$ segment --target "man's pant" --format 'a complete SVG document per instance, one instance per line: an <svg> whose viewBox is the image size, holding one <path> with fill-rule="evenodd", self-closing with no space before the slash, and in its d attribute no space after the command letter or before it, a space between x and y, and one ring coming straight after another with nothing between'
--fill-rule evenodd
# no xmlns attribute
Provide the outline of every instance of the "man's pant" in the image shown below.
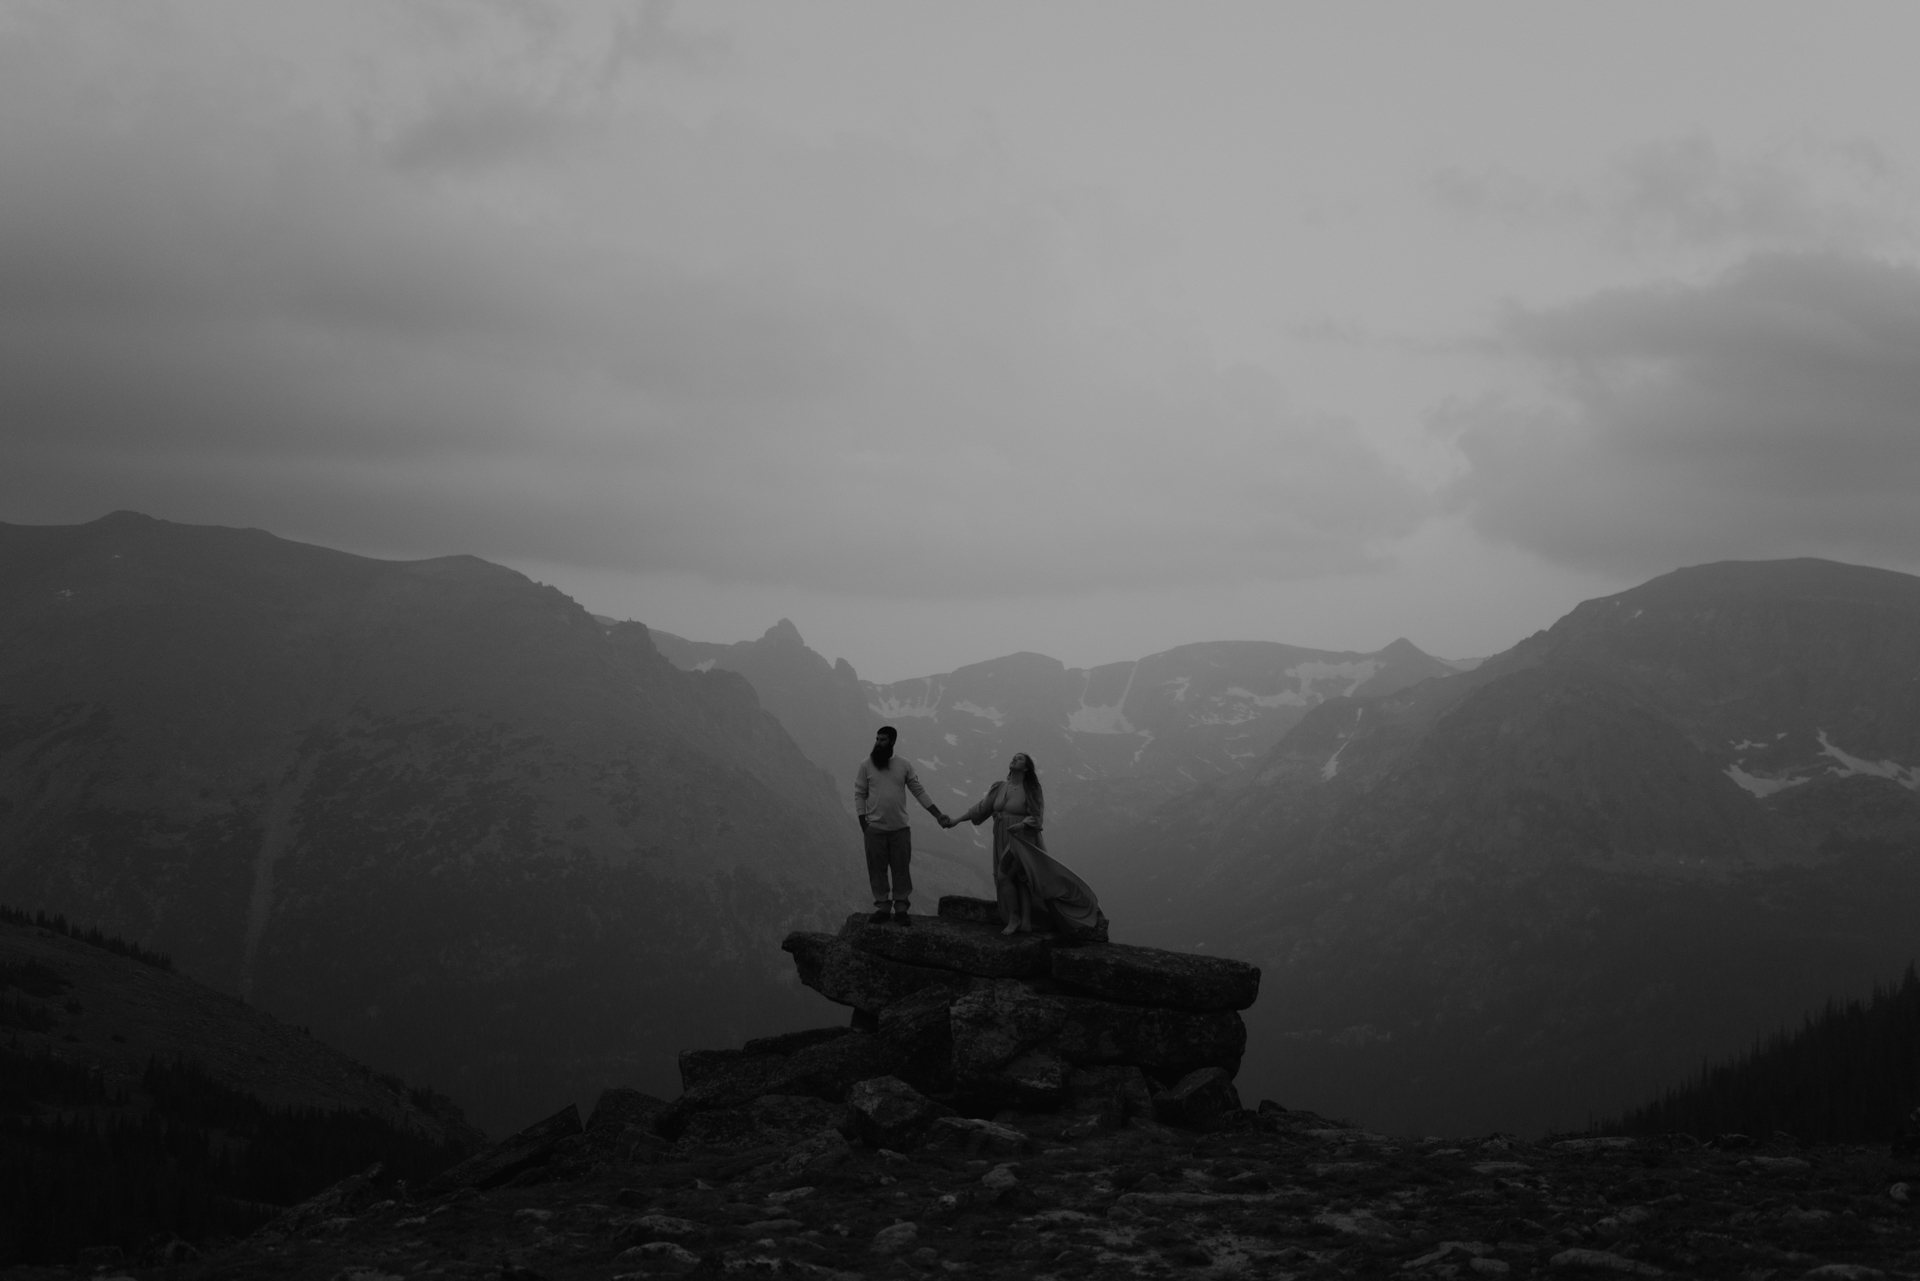
<svg viewBox="0 0 1920 1281"><path fill-rule="evenodd" d="M911 829L881 830L870 827L864 833L866 860L876 910L887 910L890 903L898 906L896 910L905 913L912 891L912 884L909 866L911 854Z"/></svg>

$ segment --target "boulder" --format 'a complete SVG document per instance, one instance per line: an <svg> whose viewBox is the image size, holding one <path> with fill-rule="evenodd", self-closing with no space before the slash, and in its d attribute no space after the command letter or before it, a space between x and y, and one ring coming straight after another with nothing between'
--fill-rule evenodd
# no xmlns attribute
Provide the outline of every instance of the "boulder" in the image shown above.
<svg viewBox="0 0 1920 1281"><path fill-rule="evenodd" d="M935 916L914 916L910 927L865 924L863 917L856 917L840 937L863 952L910 965L956 971L968 975L987 978L1044 977L1049 973L1050 940L1037 934L1004 935L990 926Z"/></svg>
<svg viewBox="0 0 1920 1281"><path fill-rule="evenodd" d="M759 1097L744 1106L703 1111L688 1118L678 1140L681 1148L696 1150L740 1151L764 1147L797 1145L824 1130L845 1124L845 1107L815 1097L771 1094Z"/></svg>
<svg viewBox="0 0 1920 1281"><path fill-rule="evenodd" d="M735 1056L700 1077L675 1100L659 1122L661 1132L672 1135L688 1115L713 1109L742 1106L761 1094L772 1092L772 1081L788 1061L786 1055L766 1054L747 1057Z"/></svg>
<svg viewBox="0 0 1920 1281"><path fill-rule="evenodd" d="M1232 1079L1245 1048L1245 1027L1237 1011L1189 1012L1048 994L1020 982L999 981L961 996L950 1009L956 1088L984 1080L1028 1050L1044 1049L1071 1065L1131 1064L1163 1080L1177 1079L1201 1067L1219 1067Z"/></svg>
<svg viewBox="0 0 1920 1281"><path fill-rule="evenodd" d="M585 1133L594 1137L618 1136L630 1126L638 1126L647 1131L654 1130L662 1114L669 1109L670 1103L629 1087L613 1087L602 1092L585 1126Z"/></svg>
<svg viewBox="0 0 1920 1281"><path fill-rule="evenodd" d="M851 942L820 933L794 932L781 945L793 955L800 980L830 1000L875 1015L893 1001L936 985L962 991L970 984L966 976L951 969L906 964L854 946ZM865 927L872 929L895 929L899 927Z"/></svg>
<svg viewBox="0 0 1920 1281"><path fill-rule="evenodd" d="M1004 928L1005 920L996 901L963 896L943 896L938 900L937 915L942 918L972 924L989 926L996 930Z"/></svg>
<svg viewBox="0 0 1920 1281"><path fill-rule="evenodd" d="M850 1027L842 1025L811 1029L772 1036L750 1039L742 1047L740 1053L748 1056L767 1053L791 1055L849 1034L854 1030Z"/></svg>
<svg viewBox="0 0 1920 1281"><path fill-rule="evenodd" d="M950 989L933 986L888 1005L877 1018L877 1033L897 1049L901 1058L893 1073L923 1091L946 1092L952 1088L952 1037L950 1009L955 993Z"/></svg>
<svg viewBox="0 0 1920 1281"><path fill-rule="evenodd" d="M1241 1104L1230 1075L1215 1066L1194 1071L1181 1078L1174 1086L1153 1096L1155 1117L1164 1123L1205 1131L1216 1129L1227 1117L1241 1112Z"/></svg>
<svg viewBox="0 0 1920 1281"><path fill-rule="evenodd" d="M1033 1145L1031 1139L1017 1128L982 1119L962 1117L940 1117L929 1127L926 1146L938 1150L970 1153L1015 1154L1030 1151Z"/></svg>
<svg viewBox="0 0 1920 1281"><path fill-rule="evenodd" d="M570 1103L566 1108L444 1171L426 1185L428 1194L438 1194L468 1187L484 1190L500 1186L526 1172L551 1160L564 1141L583 1132L577 1106Z"/></svg>
<svg viewBox="0 0 1920 1281"><path fill-rule="evenodd" d="M946 1109L896 1077L885 1076L856 1083L848 1093L846 1104L849 1122L858 1137L869 1147L905 1151L919 1144L934 1121L948 1113Z"/></svg>
<svg viewBox="0 0 1920 1281"><path fill-rule="evenodd" d="M1028 1110L1043 1110L1056 1108L1066 1101L1071 1068L1056 1055L1044 1049L1034 1049L1020 1054L1008 1063L969 1083L975 1093L984 1093L1007 1105Z"/></svg>
<svg viewBox="0 0 1920 1281"><path fill-rule="evenodd" d="M1130 1117L1150 1115L1152 1108L1152 1087L1141 1070L1130 1065L1108 1065L1074 1069L1067 1080L1068 1110L1076 1119L1087 1121L1098 1131L1111 1131L1122 1127Z"/></svg>
<svg viewBox="0 0 1920 1281"><path fill-rule="evenodd" d="M1050 974L1056 979L1101 998L1138 1005L1162 1006L1191 1011L1245 1010L1257 999L1260 976L1259 968L1237 960L1121 944L1103 943L1050 951Z"/></svg>
<svg viewBox="0 0 1920 1281"><path fill-rule="evenodd" d="M765 1092L794 1095L807 1095L839 1103L844 1101L850 1088L858 1081L889 1074L904 1066L908 1054L899 1046L881 1035L854 1033L813 1046L787 1058L766 1083Z"/></svg>

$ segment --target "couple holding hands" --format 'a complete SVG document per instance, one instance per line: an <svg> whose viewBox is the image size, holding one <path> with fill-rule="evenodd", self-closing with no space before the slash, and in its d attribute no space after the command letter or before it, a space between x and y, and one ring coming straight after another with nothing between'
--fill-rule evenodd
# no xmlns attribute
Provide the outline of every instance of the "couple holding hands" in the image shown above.
<svg viewBox="0 0 1920 1281"><path fill-rule="evenodd" d="M910 762L893 753L899 735L894 727L884 725L876 734L872 752L859 766L854 785L855 808L865 840L866 857L875 908L869 923L909 925L911 839L905 800L909 792L947 829L963 822L992 822L993 875L1005 934L1046 931L1105 941L1108 925L1092 889L1079 876L1047 854L1043 835L1044 795L1031 758L1022 752L1011 757L1007 779L993 784L984 797L958 818L946 816L928 797Z"/></svg>

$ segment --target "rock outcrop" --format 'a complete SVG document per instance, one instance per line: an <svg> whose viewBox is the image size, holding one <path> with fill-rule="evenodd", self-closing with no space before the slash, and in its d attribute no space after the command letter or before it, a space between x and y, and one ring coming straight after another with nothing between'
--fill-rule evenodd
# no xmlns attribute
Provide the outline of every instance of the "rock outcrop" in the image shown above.
<svg viewBox="0 0 1920 1281"><path fill-rule="evenodd" d="M1211 1091L1220 1106L1162 1111L1211 1129L1225 1112L1247 1037L1240 1013L1258 996L1259 970L1240 961L1109 943L1088 944L1049 934L1003 935L993 902L949 896L940 900L938 916L914 916L910 925L868 925L864 915L852 916L838 933L795 932L784 941L803 983L851 1009L857 1030L827 1029L749 1043L739 1051L683 1053L684 1094L668 1124L679 1125L702 1110L738 1107L767 1093L805 1094L844 1103L853 1085L883 1076L960 1112L982 1118L1003 1110L1070 1113L1086 1124L1111 1128L1152 1109L1149 1100L1201 1072L1225 1088Z"/></svg>
<svg viewBox="0 0 1920 1281"><path fill-rule="evenodd" d="M796 1171L829 1169L846 1158L849 1140L891 1150L925 1147L970 1152L1021 1152L1035 1133L1081 1139L1139 1123L1211 1131L1245 1120L1233 1083L1247 1040L1240 1012L1258 996L1259 969L1237 961L1043 934L1003 935L994 902L949 896L940 900L938 916L915 916L910 925L873 926L856 914L836 933L795 932L783 941L804 983L852 1010L851 1024L754 1039L733 1050L683 1050L678 1059L684 1092L670 1104L631 1089L607 1090L582 1136L556 1162L559 1170L607 1159L669 1159L675 1152L782 1150Z"/></svg>

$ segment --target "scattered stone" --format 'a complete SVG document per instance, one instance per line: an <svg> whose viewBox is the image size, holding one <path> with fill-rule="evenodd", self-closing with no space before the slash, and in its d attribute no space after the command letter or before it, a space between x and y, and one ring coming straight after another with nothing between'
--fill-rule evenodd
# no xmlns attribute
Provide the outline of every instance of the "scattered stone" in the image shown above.
<svg viewBox="0 0 1920 1281"><path fill-rule="evenodd" d="M454 1166L428 1183L426 1190L431 1194L469 1187L483 1190L501 1186L525 1172L550 1161L564 1140L583 1133L577 1106L569 1104L564 1109Z"/></svg>
<svg viewBox="0 0 1920 1281"><path fill-rule="evenodd" d="M860 1082L852 1087L847 1096L847 1114L859 1138L870 1147L904 1151L918 1145L934 1122L948 1111L896 1077L883 1076Z"/></svg>
<svg viewBox="0 0 1920 1281"><path fill-rule="evenodd" d="M1206 1067L1189 1073L1172 1087L1153 1096L1152 1102L1156 1117L1164 1123L1205 1131L1218 1129L1226 1118L1241 1111L1239 1096L1228 1073L1218 1067Z"/></svg>
<svg viewBox="0 0 1920 1281"><path fill-rule="evenodd" d="M628 1231L629 1238L659 1241L681 1241L695 1238L704 1234L704 1230L700 1224L683 1218L659 1214L647 1214L633 1220Z"/></svg>
<svg viewBox="0 0 1920 1281"><path fill-rule="evenodd" d="M1191 1011L1244 1010L1254 1004L1258 994L1260 969L1239 960L1121 944L1105 943L1051 950L1049 958L1051 976L1101 998L1139 1005L1167 1006Z"/></svg>
<svg viewBox="0 0 1920 1281"><path fill-rule="evenodd" d="M998 1153L1011 1154L1029 1151L1033 1145L1031 1139L1023 1132L1013 1127L982 1119L961 1117L941 1117L930 1128L927 1146L939 1149L954 1150L969 1153Z"/></svg>
<svg viewBox="0 0 1920 1281"><path fill-rule="evenodd" d="M1015 1165L1008 1163L995 1166L980 1178L981 1187L998 1192L1017 1186L1019 1182Z"/></svg>
<svg viewBox="0 0 1920 1281"><path fill-rule="evenodd" d="M1606 1270L1642 1276L1663 1276L1663 1270L1653 1265L1640 1262L1612 1252L1585 1248L1569 1248L1553 1255L1549 1261L1552 1268L1580 1268Z"/></svg>
<svg viewBox="0 0 1920 1281"><path fill-rule="evenodd" d="M1638 1141L1630 1137L1591 1137L1559 1141L1551 1144L1552 1150L1573 1154L1587 1154L1626 1150L1636 1146Z"/></svg>
<svg viewBox="0 0 1920 1281"><path fill-rule="evenodd" d="M677 1270L691 1269L699 1264L701 1257L680 1245L666 1241L658 1241L628 1248L616 1255L614 1261L616 1265L666 1265Z"/></svg>
<svg viewBox="0 0 1920 1281"><path fill-rule="evenodd" d="M1029 1050L1006 1064L968 1082L974 1092L988 1094L1001 1102L1026 1110L1052 1110L1065 1102L1070 1068L1063 1060L1046 1050Z"/></svg>
<svg viewBox="0 0 1920 1281"><path fill-rule="evenodd" d="M801 1141L777 1164L787 1176L814 1175L827 1173L845 1163L853 1154L851 1144L837 1129L821 1129Z"/></svg>
<svg viewBox="0 0 1920 1281"><path fill-rule="evenodd" d="M916 1240L918 1229L914 1222L899 1222L881 1230L875 1234L870 1245L870 1252L879 1255L894 1255L906 1250Z"/></svg>

